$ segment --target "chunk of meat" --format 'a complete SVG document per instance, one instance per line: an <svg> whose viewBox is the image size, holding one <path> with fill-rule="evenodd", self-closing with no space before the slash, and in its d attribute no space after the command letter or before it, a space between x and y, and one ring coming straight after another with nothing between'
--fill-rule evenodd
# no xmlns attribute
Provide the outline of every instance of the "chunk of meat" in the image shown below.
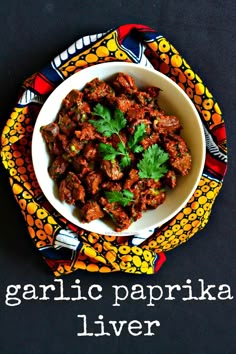
<svg viewBox="0 0 236 354"><path fill-rule="evenodd" d="M75 89L71 91L70 91L66 97L64 99L62 103L62 106L60 110L59 114L63 115L67 113L70 118L74 121L76 122L83 121L87 120L87 115L91 112L89 103L85 101L84 100L84 93L81 91Z"/></svg>
<svg viewBox="0 0 236 354"><path fill-rule="evenodd" d="M142 91L138 91L136 92L135 92L134 96L138 104L140 104L144 107L145 107L150 98L151 101L151 98L149 96L147 92Z"/></svg>
<svg viewBox="0 0 236 354"><path fill-rule="evenodd" d="M97 144L95 144L91 142L87 143L89 144L86 144L83 150L83 156L87 159L85 160L91 161L96 159L98 154L98 148Z"/></svg>
<svg viewBox="0 0 236 354"><path fill-rule="evenodd" d="M164 202L166 197L166 194L164 190L159 190L151 189L145 194L145 198L143 202L146 204L146 208L156 208ZM143 210L145 210L144 208Z"/></svg>
<svg viewBox="0 0 236 354"><path fill-rule="evenodd" d="M135 104L127 111L126 116L127 120L129 124L129 130L131 134L133 134L136 126L142 123L145 124L146 128L146 133L149 134L150 132L150 128L151 122L149 118L150 117L146 117L146 110L142 107L141 107L137 104Z"/></svg>
<svg viewBox="0 0 236 354"><path fill-rule="evenodd" d="M133 221L136 221L142 217L142 211L143 213L142 207L142 203L138 202L134 203L133 203L130 208L130 216L132 217Z"/></svg>
<svg viewBox="0 0 236 354"><path fill-rule="evenodd" d="M52 142L48 143L48 148L51 155L62 155L64 150L63 151L63 147L60 140L58 139L60 138L56 138L56 140Z"/></svg>
<svg viewBox="0 0 236 354"><path fill-rule="evenodd" d="M47 124L49 125L42 126L40 130L43 137L46 143L55 142L57 135L58 137L59 131L59 127L57 123L53 122L51 123Z"/></svg>
<svg viewBox="0 0 236 354"><path fill-rule="evenodd" d="M171 135L165 140L164 145L165 148L169 155L169 161L171 166L175 171L183 176L187 175L191 169L192 161L191 155L188 148L186 143L182 137L178 135Z"/></svg>
<svg viewBox="0 0 236 354"><path fill-rule="evenodd" d="M61 132L67 136L71 136L75 130L76 128L76 123L70 118L68 114L63 114L65 115L59 114L58 124Z"/></svg>
<svg viewBox="0 0 236 354"><path fill-rule="evenodd" d="M102 182L102 174L101 172L97 172L93 171L89 173L88 173L85 178L85 182L89 193L90 193L93 195L94 195L99 191L101 182Z"/></svg>
<svg viewBox="0 0 236 354"><path fill-rule="evenodd" d="M87 120L88 118L88 116L91 112L90 106L87 102L83 101L84 102L77 102L76 106L74 108L71 112L71 116L72 120L78 123L79 122L83 122Z"/></svg>
<svg viewBox="0 0 236 354"><path fill-rule="evenodd" d="M167 135L171 133L176 133L180 131L181 127L179 119L176 116L172 115L165 115L160 113L153 123L153 129L159 133L160 134Z"/></svg>
<svg viewBox="0 0 236 354"><path fill-rule="evenodd" d="M146 137L141 141L141 145L143 146L144 150L148 149L148 147L150 147L152 145L160 142L160 137L159 133L152 133L151 135Z"/></svg>
<svg viewBox="0 0 236 354"><path fill-rule="evenodd" d="M108 177L112 180L119 180L123 177L123 173L120 168L119 163L116 161L114 161L102 160L101 167L103 171L104 171L107 176Z"/></svg>
<svg viewBox="0 0 236 354"><path fill-rule="evenodd" d="M133 78L127 74L123 73L119 72L121 73L118 73L114 81L113 82L113 87L120 93L128 94L132 94L133 92L137 91L137 87Z"/></svg>
<svg viewBox="0 0 236 354"><path fill-rule="evenodd" d="M100 206L96 201L89 200L89 201L85 203L85 205L81 208L82 220L83 223L88 223L92 221L93 220L99 219L104 217L104 215L105 215Z"/></svg>
<svg viewBox="0 0 236 354"><path fill-rule="evenodd" d="M58 140L59 140L62 146L63 150L65 150L69 143L69 139L68 136L65 135L60 133L58 136Z"/></svg>
<svg viewBox="0 0 236 354"><path fill-rule="evenodd" d="M102 188L107 191L120 191L122 190L122 186L121 183L112 181L107 181L102 184Z"/></svg>
<svg viewBox="0 0 236 354"><path fill-rule="evenodd" d="M133 122L141 122L143 121L145 116L145 112L144 108L141 107L137 104L136 104L130 108L127 112L126 117L128 121L128 122L132 123Z"/></svg>
<svg viewBox="0 0 236 354"><path fill-rule="evenodd" d="M81 141L75 137L73 137L69 142L65 149L65 152L69 155L67 156L73 157L75 156L83 149L85 142Z"/></svg>
<svg viewBox="0 0 236 354"><path fill-rule="evenodd" d="M81 182L77 176L72 172L69 172L66 177L66 178L61 181L59 187L59 196L61 201L65 201L69 204L75 204L75 202L80 201L84 204L85 198L85 190Z"/></svg>
<svg viewBox="0 0 236 354"><path fill-rule="evenodd" d="M160 90L159 88L155 87L151 87L149 88L148 88L143 91L137 91L134 96L137 102L142 105L145 109L146 110L151 109L155 109L157 112L159 109L158 102L157 98L159 94Z"/></svg>
<svg viewBox="0 0 236 354"><path fill-rule="evenodd" d="M81 155L76 155L72 160L72 164L75 170L80 176L84 176L85 175L89 172L91 171L88 161Z"/></svg>
<svg viewBox="0 0 236 354"><path fill-rule="evenodd" d="M158 97L160 92L160 88L153 86L149 87L146 89L146 91L150 97L155 98L157 98Z"/></svg>
<svg viewBox="0 0 236 354"><path fill-rule="evenodd" d="M122 94L118 96L111 96L107 97L107 101L110 102L108 103L122 111L124 113L126 113L131 107L133 103L134 102L124 94Z"/></svg>
<svg viewBox="0 0 236 354"><path fill-rule="evenodd" d="M103 197L100 200L100 201L103 206L104 211L109 214L112 218L116 225L115 231L119 232L120 231L127 229L131 224L131 219L125 211L126 210L117 203L109 203L107 199Z"/></svg>
<svg viewBox="0 0 236 354"><path fill-rule="evenodd" d="M135 202L131 205L131 214L133 219L136 220L142 216L142 211L152 208L156 208L164 202L165 198L165 191L161 189L161 183L162 182L158 181L157 182L152 179L147 179L143 180L140 180L136 183L133 185L132 190L134 197Z"/></svg>
<svg viewBox="0 0 236 354"><path fill-rule="evenodd" d="M132 188L133 184L137 182L138 180L139 182L140 176L139 178L138 170L134 169L131 169L129 173L128 178L125 180L124 185L124 189L126 189L130 190Z"/></svg>
<svg viewBox="0 0 236 354"><path fill-rule="evenodd" d="M101 101L109 95L114 95L114 92L109 84L102 80L100 80L97 78L96 78L91 81L92 82L87 83L84 89L84 93L85 93L87 99L94 102L99 102Z"/></svg>
<svg viewBox="0 0 236 354"><path fill-rule="evenodd" d="M52 179L56 179L61 176L65 173L69 164L67 161L65 161L61 155L58 155L53 161L48 170L49 172L49 174Z"/></svg>
<svg viewBox="0 0 236 354"><path fill-rule="evenodd" d="M175 172L173 170L169 170L163 178L163 183L169 187L169 188L174 189L176 186L177 182L177 178Z"/></svg>
<svg viewBox="0 0 236 354"><path fill-rule="evenodd" d="M80 91L76 89L74 89L70 91L64 99L62 103L64 107L68 109L70 108L76 104L76 103L81 102L82 102L83 96L84 96L83 92Z"/></svg>
<svg viewBox="0 0 236 354"><path fill-rule="evenodd" d="M87 141L96 139L98 135L96 131L96 128L90 123L88 122L84 122L79 125L80 129L78 130L76 129L75 131L75 135L78 139Z"/></svg>

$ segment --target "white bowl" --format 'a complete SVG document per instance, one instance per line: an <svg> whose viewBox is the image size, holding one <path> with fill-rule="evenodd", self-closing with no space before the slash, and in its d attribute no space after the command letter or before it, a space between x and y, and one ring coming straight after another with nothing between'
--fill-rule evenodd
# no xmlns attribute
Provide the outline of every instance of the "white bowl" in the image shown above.
<svg viewBox="0 0 236 354"><path fill-rule="evenodd" d="M149 69L137 64L116 62L95 65L82 70L68 78L53 91L44 104L38 116L34 129L32 141L32 155L34 168L37 179L42 190L48 200L56 210L68 220L74 224L86 230L101 234L123 236L139 234L145 231L153 229L165 223L175 216L186 204L194 192L199 182L203 169L205 161L205 142L204 133L201 120L197 111L194 105L185 92L174 82L169 78L160 72ZM50 177L48 173L48 169L50 158L46 145L40 131L40 127L54 121L55 120L63 99L72 89L83 89L86 83L97 77L105 81L118 72L126 73L132 76L139 88L150 86L158 86L161 90L159 96L159 106L168 114L172 114L178 117L183 128L181 133L191 151L192 159L192 167L190 173L186 176L181 176L177 177L177 188L167 191L166 199L163 204L156 209L144 212L142 218L135 222L126 230L122 232L115 232L112 224L108 224L102 220L95 220L89 223L81 223L79 211L76 207L60 201L56 184Z"/></svg>

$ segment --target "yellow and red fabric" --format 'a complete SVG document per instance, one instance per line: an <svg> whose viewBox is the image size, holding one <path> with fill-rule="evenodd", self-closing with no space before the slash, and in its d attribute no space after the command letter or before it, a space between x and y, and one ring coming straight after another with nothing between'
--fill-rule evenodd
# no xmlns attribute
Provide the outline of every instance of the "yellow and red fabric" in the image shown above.
<svg viewBox="0 0 236 354"><path fill-rule="evenodd" d="M173 45L165 38L148 26L134 24L128 24L106 32L80 38L65 51L52 60L48 65L25 80L21 88L18 101L4 127L1 139L1 153L2 161L9 174L9 180L15 198L26 221L30 237L48 265L57 277L80 269L95 272L107 273L118 271L140 274L152 274L157 272L166 260L166 252L187 241L207 224L215 200L222 186L223 180L227 167L227 154L225 124L218 103L203 82ZM34 173L31 156L31 140L35 122L42 105L50 93L63 81L70 76L86 67L108 61L125 61L139 63L164 73L177 83L187 94L193 102L199 112L205 132L207 150L206 155L205 167L197 189L185 207L171 220L161 227L151 231L148 236L132 237L121 237L109 236L89 232L70 223L53 208L43 195ZM70 240L74 242L67 244L65 240Z"/></svg>

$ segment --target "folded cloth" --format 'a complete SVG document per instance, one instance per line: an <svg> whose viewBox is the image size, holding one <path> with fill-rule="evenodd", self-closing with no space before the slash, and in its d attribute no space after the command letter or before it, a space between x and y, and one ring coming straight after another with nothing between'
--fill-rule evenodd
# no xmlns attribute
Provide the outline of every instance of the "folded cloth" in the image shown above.
<svg viewBox="0 0 236 354"><path fill-rule="evenodd" d="M1 144L1 154L3 163L9 174L9 180L15 198L20 207L28 227L29 235L56 277L70 273L79 269L104 273L118 271L140 274L152 274L157 272L166 259L166 252L187 241L207 224L215 199L221 189L227 165L227 155L225 127L221 111L217 102L199 76L194 72L186 61L169 41L154 30L144 25L130 24L111 29L107 32L83 37L78 40L41 70L25 80L19 94L19 99L8 120L3 130ZM204 170L197 189L185 207L171 220L163 226L142 235L127 237L108 236L90 232L73 225L54 210L41 191L34 173L31 156L31 144L32 134L37 116L46 98L63 80L86 67L108 61L127 61L150 67L163 73L171 78L185 91L192 101L200 114L205 133L207 151Z"/></svg>

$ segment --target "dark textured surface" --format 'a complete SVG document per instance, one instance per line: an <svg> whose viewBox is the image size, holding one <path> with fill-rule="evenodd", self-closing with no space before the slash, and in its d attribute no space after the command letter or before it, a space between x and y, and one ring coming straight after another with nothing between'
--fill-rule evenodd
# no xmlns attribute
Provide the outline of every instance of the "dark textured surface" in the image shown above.
<svg viewBox="0 0 236 354"><path fill-rule="evenodd" d="M179 1L169 0L165 1L137 0L123 1L81 0L61 1L23 1L3 0L0 9L1 48L0 65L1 78L0 93L0 125L1 131L13 105L21 82L83 35L102 32L124 23L143 23L154 28L170 40L201 77L218 100L224 115L228 135L229 165L223 188L216 202L208 225L189 242L167 254L168 260L157 276L134 276L122 274L104 275L78 272L64 278L64 289L67 296L75 296L71 286L76 279L80 279L83 292L94 283L103 286L103 298L99 301L55 301L52 296L50 301L23 300L19 306L11 307L5 304L6 286L13 284L34 284L38 293L40 284L56 284L52 275L31 242L22 217L11 192L6 173L1 164L0 171L1 184L0 193L1 207L0 218L1 224L0 269L0 354L73 354L77 353L152 354L236 354L235 330L236 300L214 300L182 301L183 293L176 293L176 300L171 301L159 300L154 307L148 306L148 299L136 301L129 298L118 307L113 307L114 295L112 285L123 284L130 288L135 284L143 285L148 298L147 285L160 285L164 290L166 284L185 284L187 278L192 281L194 295L199 296L199 279L204 279L206 284L229 284L232 296L236 296L236 273L235 240L236 232L235 177L236 173L235 154L236 68L236 4L234 0L220 1ZM117 320L159 320L161 324L153 336L130 336L126 330L119 336L77 337L76 333L81 331L81 321L76 315L87 314L90 330L95 331L96 327L93 323L101 313L106 321ZM217 295L217 291L212 291L212 295Z"/></svg>

